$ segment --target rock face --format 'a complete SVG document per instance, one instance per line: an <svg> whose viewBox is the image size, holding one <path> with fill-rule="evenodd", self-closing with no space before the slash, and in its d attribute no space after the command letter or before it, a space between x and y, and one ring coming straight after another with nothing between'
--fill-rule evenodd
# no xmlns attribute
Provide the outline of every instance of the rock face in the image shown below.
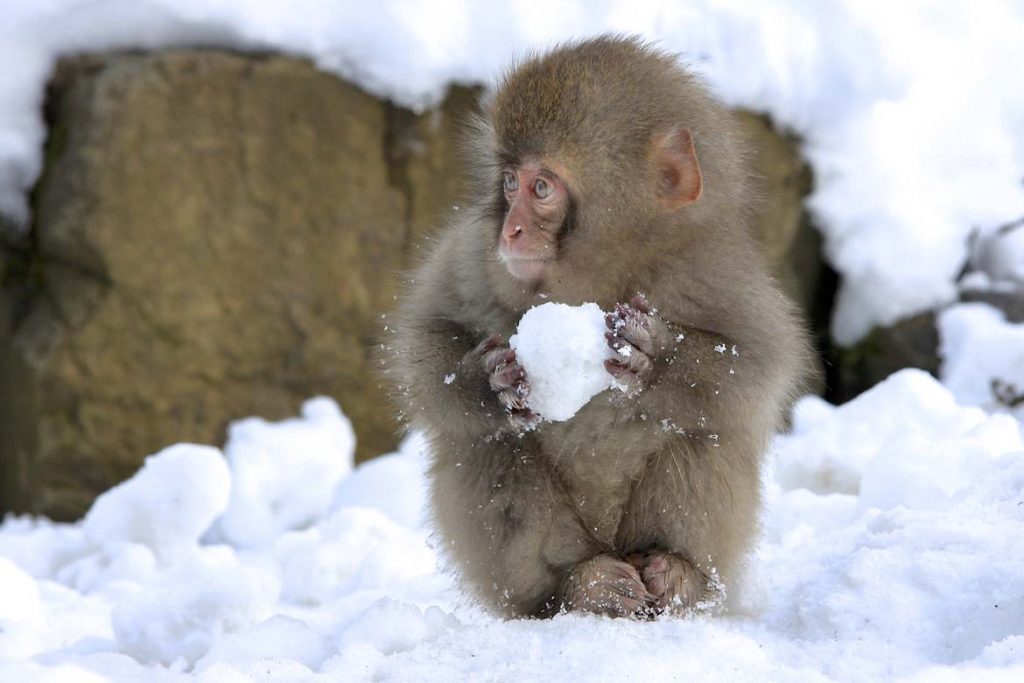
<svg viewBox="0 0 1024 683"><path fill-rule="evenodd" d="M0 396L6 428L0 460L15 463L4 494L4 506L66 518L80 515L95 494L135 471L145 455L175 441L219 442L228 421L254 413L275 418L294 414L304 398L321 392L337 397L358 426L363 455L383 452L394 442L391 412L367 361L379 318L394 296L409 230L407 197L391 181L384 145L389 123L388 106L298 60L200 52L74 60L63 65L52 86L48 163L34 200L32 291L24 295L6 363L11 367Z"/></svg>
<svg viewBox="0 0 1024 683"><path fill-rule="evenodd" d="M439 109L421 115L386 104L298 59L204 51L83 57L62 62L51 86L47 113L51 128L45 172L33 194L33 228L27 240L7 246L0 330L0 510L30 511L65 520L81 515L96 495L135 471L146 455L176 441L221 443L228 421L254 414L274 419L295 414L304 399L319 393L335 396L356 425L360 459L384 452L395 443L396 422L370 362L372 346L421 234L437 226L458 196L457 143L461 118L475 105L475 91L455 88ZM792 142L777 137L763 120L750 116L747 124L762 143L762 163L774 202L761 232L798 298L810 307L820 264L799 207L810 180Z"/></svg>

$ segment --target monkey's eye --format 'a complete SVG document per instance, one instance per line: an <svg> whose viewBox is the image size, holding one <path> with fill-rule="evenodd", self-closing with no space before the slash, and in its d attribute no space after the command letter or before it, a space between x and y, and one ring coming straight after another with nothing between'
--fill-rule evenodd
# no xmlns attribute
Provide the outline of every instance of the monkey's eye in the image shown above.
<svg viewBox="0 0 1024 683"><path fill-rule="evenodd" d="M510 193L517 191L519 186L516 174L510 171L505 171L503 177L503 185L505 192Z"/></svg>
<svg viewBox="0 0 1024 683"><path fill-rule="evenodd" d="M551 185L542 179L537 179L534 185L534 192L538 198L543 199L551 195L552 189Z"/></svg>

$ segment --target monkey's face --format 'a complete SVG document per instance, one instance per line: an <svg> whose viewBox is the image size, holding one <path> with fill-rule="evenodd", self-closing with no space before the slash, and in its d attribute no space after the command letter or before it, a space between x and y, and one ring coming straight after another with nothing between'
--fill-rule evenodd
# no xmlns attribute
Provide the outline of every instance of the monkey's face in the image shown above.
<svg viewBox="0 0 1024 683"><path fill-rule="evenodd" d="M558 257L559 242L569 215L570 201L568 189L563 176L537 161L531 161L504 169L502 176L502 189L507 207L498 240L498 252L509 273L517 279L528 282L540 282L552 268Z"/></svg>

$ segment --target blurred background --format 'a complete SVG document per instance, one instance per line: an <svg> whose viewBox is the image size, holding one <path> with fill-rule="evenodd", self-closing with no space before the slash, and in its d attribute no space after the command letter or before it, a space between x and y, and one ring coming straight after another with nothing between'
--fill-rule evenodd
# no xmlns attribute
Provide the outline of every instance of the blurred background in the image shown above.
<svg viewBox="0 0 1024 683"><path fill-rule="evenodd" d="M223 444L228 423L251 414L276 419L295 414L303 400L321 394L334 397L354 424L360 461L395 449L400 431L370 358L402 280L426 240L462 202L459 145L463 121L510 60L554 43L608 31L637 34L681 55L742 118L765 189L764 213L756 226L781 280L804 311L815 336L821 372L816 391L834 404L849 400L902 367L920 367L940 377L963 404L1022 414L1024 387L1024 9L1016 2L842 2L457 2L306 2L49 0L6 3L0 45L0 511L32 512L63 520L78 519L99 493L134 473L145 457L176 441Z"/></svg>

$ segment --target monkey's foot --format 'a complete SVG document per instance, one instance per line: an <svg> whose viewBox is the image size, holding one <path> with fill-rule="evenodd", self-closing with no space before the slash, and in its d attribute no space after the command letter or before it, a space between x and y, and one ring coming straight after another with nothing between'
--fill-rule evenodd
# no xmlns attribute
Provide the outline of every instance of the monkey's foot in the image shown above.
<svg viewBox="0 0 1024 683"><path fill-rule="evenodd" d="M656 600L648 591L637 569L623 560L607 555L598 555L579 564L563 581L560 591L563 608L570 611L583 611L617 617L644 615L652 608Z"/></svg>
<svg viewBox="0 0 1024 683"><path fill-rule="evenodd" d="M709 600L712 596L709 586L708 578L688 560L674 553L656 550L630 554L625 560L637 570L648 592L654 599L653 605L655 613L667 612L673 614L683 614L689 612L701 601Z"/></svg>

